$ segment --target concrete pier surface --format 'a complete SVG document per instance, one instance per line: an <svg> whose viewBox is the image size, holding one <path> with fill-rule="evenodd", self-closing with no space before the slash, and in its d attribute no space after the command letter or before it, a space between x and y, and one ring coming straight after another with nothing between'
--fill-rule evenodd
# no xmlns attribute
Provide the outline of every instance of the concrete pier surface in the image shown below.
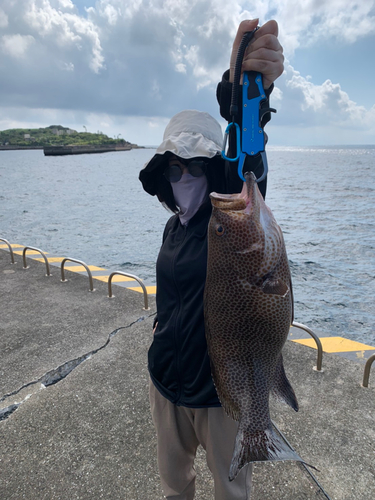
<svg viewBox="0 0 375 500"><path fill-rule="evenodd" d="M141 293L114 285L114 298L109 300L106 282L95 280L95 292L89 292L88 278L66 270L67 283L62 283L58 267L51 268L52 276L47 277L44 263L28 258L29 269L23 269L21 256L16 256L17 264L11 264L8 250L0 251L0 499L70 499L157 500L162 498L156 461L156 442L148 405L147 349L151 341L155 301L153 296L149 297L149 310L145 311ZM299 400L301 410L297 413L278 402L272 402L271 413L274 422L292 446L306 462L320 470L311 470L314 478L299 464L288 462L255 464L252 500L300 500L304 499L367 500L375 498L375 366L371 375L368 389L361 386L364 364L332 354L324 353L322 373L315 371L316 350L288 340L284 354L287 373ZM197 461L197 500L213 500L213 483L205 462L203 450L199 450Z"/></svg>

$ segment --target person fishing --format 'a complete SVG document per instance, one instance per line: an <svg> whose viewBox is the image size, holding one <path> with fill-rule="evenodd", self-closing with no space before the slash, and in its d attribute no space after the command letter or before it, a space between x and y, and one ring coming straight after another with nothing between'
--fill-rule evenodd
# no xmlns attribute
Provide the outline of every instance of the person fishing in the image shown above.
<svg viewBox="0 0 375 500"><path fill-rule="evenodd" d="M156 429L158 466L164 495L169 499L192 500L195 493L195 479L194 460L199 444L205 449L208 466L213 476L215 500L244 500L250 498L252 470L251 464L242 468L235 480L229 482L228 473L238 424L224 413L212 380L205 336L203 297L206 277L207 257L207 228L211 213L210 192L231 193L240 192L243 183L237 173L236 166L221 157L223 140L220 124L207 113L193 110L185 110L174 116L166 127L163 140L156 153L141 171L139 177L146 192L157 197L161 203L174 213L166 224L156 266L157 291L156 295L157 313L154 324L154 337L148 353L148 364L150 376L150 401L152 418ZM273 83L283 72L283 51L278 39L278 27L276 21L269 21L257 30L244 55L241 71L256 71L262 73L266 99L263 106L268 108L268 100L273 88ZM225 72L217 88L217 97L221 115L230 122L230 104L236 57L243 35L255 29L259 23L257 19L244 21L240 24L233 45L229 70ZM262 162L252 157L247 165L258 177L263 168ZM266 177L258 186L264 197L266 192ZM270 120L270 112L262 116L262 127ZM228 155L233 149L233 141L230 136Z"/></svg>

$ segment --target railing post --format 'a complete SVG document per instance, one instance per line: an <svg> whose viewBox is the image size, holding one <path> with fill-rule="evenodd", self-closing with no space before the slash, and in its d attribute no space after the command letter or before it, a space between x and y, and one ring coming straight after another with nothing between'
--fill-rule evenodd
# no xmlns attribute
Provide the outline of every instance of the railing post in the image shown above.
<svg viewBox="0 0 375 500"><path fill-rule="evenodd" d="M28 267L26 264L26 251L29 250L35 251L40 253L45 261L47 272L46 276L51 277L49 263L47 258L45 254L42 250L39 249L34 247L26 246L23 250L23 267L24 269L28 269Z"/></svg>
<svg viewBox="0 0 375 500"><path fill-rule="evenodd" d="M61 282L64 282L69 281L65 279L64 266L66 261L69 261L80 264L80 265L84 266L88 274L90 283L90 289L89 291L93 292L95 291L93 283L93 279L92 274L90 270L87 265L83 262L82 261L70 258L66 258L62 260L61 265Z"/></svg>
<svg viewBox="0 0 375 500"><path fill-rule="evenodd" d="M371 368L372 365L375 360L375 354L373 354L367 361L365 366L364 373L363 381L362 386L366 388L368 387L369 379Z"/></svg>
<svg viewBox="0 0 375 500"><path fill-rule="evenodd" d="M135 280L139 283L142 288L144 297L144 310L149 310L148 303L148 297L147 290L140 278L136 276L131 274L118 271L111 273L108 280L108 294L109 298L113 298L112 291L112 280L113 276L118 275L128 277Z"/></svg>
<svg viewBox="0 0 375 500"><path fill-rule="evenodd" d="M318 353L317 360L317 365L314 369L319 372L323 372L322 367L323 350L321 342L318 336L310 329L306 326L302 324L293 321L292 326L302 329L308 333L315 341L317 346Z"/></svg>
<svg viewBox="0 0 375 500"><path fill-rule="evenodd" d="M11 264L15 264L16 263L14 259L14 254L12 248L10 244L6 239L0 238L0 241L3 241L8 246L11 257Z"/></svg>

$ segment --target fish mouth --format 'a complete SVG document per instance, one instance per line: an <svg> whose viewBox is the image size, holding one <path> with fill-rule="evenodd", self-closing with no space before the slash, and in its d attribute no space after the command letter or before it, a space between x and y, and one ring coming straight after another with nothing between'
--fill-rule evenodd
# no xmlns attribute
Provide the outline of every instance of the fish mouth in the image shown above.
<svg viewBox="0 0 375 500"><path fill-rule="evenodd" d="M239 211L241 210L250 213L254 205L255 195L255 190L257 187L256 178L253 172L247 172L244 174L246 180L243 185L241 193L229 194L222 194L214 192L210 193L211 202L214 207L223 210Z"/></svg>
<svg viewBox="0 0 375 500"><path fill-rule="evenodd" d="M240 194L221 194L214 192L210 194L212 206L220 210L229 211L240 211L246 209L246 199L241 198Z"/></svg>

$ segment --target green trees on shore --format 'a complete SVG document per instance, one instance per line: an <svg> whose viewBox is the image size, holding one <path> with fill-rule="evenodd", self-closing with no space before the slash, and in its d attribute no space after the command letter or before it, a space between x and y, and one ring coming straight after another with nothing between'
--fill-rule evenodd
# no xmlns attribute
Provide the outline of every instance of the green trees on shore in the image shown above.
<svg viewBox="0 0 375 500"><path fill-rule="evenodd" d="M60 125L52 125L46 128L30 129L12 129L0 131L0 146L20 146L25 147L29 146L38 147L61 145L102 145L115 144L124 145L131 144L123 139L116 138L112 139L106 135L99 131L97 133L79 132Z"/></svg>

